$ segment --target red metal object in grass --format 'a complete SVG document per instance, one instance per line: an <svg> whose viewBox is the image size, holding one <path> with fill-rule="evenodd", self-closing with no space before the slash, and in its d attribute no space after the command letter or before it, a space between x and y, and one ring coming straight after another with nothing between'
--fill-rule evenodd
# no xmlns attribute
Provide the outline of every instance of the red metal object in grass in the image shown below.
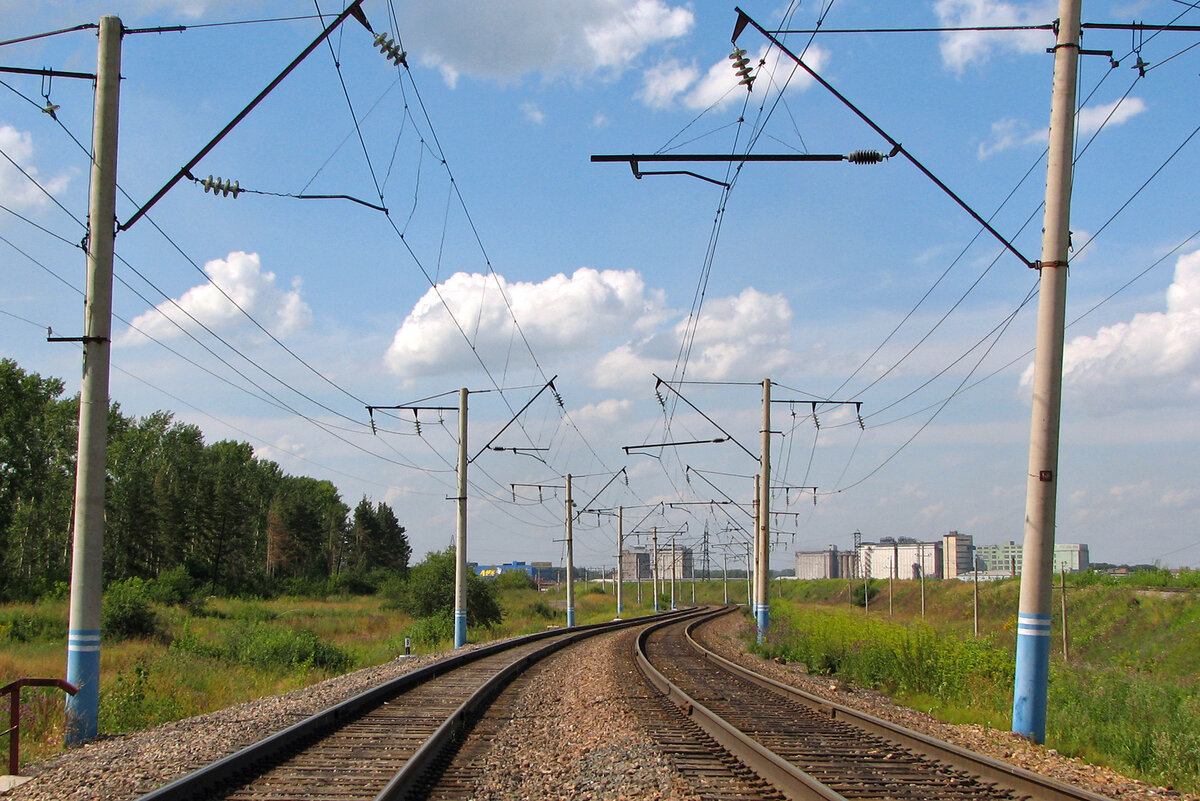
<svg viewBox="0 0 1200 801"><path fill-rule="evenodd" d="M71 695L75 695L79 689L64 679L48 678L20 678L0 688L0 694L8 693L10 697L10 728L5 732L0 732L9 734L9 749L8 770L11 775L17 775L19 760L20 704L20 690L25 687L57 687Z"/></svg>

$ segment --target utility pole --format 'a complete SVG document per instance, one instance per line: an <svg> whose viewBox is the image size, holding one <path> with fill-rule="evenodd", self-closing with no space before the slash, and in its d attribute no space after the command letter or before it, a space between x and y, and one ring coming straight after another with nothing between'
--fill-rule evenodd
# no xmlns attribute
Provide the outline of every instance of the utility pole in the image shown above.
<svg viewBox="0 0 1200 801"><path fill-rule="evenodd" d="M575 623L574 594L573 565L573 521L572 478L571 474L567 474L565 478L566 532L566 566L567 570L566 599L567 627L574 627Z"/></svg>
<svg viewBox="0 0 1200 801"><path fill-rule="evenodd" d="M754 607L757 623L757 642L763 644L769 624L769 550L770 474L770 411L771 381L765 377L762 382L763 396L760 469L756 537L757 558L755 568L756 574Z"/></svg>
<svg viewBox="0 0 1200 801"><path fill-rule="evenodd" d="M726 606L729 602L728 585L728 552L726 551L723 555L723 589L724 597L723 601Z"/></svg>
<svg viewBox="0 0 1200 801"><path fill-rule="evenodd" d="M656 613L660 611L659 606L659 581L658 548L657 525L652 528L652 579L653 609Z"/></svg>
<svg viewBox="0 0 1200 801"><path fill-rule="evenodd" d="M672 535L671 542L671 573L670 596L670 608L672 612L676 609L676 596L677 560L676 537Z"/></svg>
<svg viewBox="0 0 1200 801"><path fill-rule="evenodd" d="M100 19L88 223L87 285L83 342L84 362L80 394L77 466L67 656L67 681L78 688L78 693L66 699L66 743L72 746L94 738L98 731L103 537L111 334L111 311L115 218L122 23L118 16L107 15Z"/></svg>
<svg viewBox="0 0 1200 801"><path fill-rule="evenodd" d="M1039 299L1023 552L1023 565L1018 613L1012 731L1041 744L1045 738L1050 652L1052 564L1055 533L1066 287L1070 238L1069 217L1072 187L1074 124L1080 35L1081 0L1059 0L1041 261L1037 264L1040 272Z"/></svg>
<svg viewBox="0 0 1200 801"><path fill-rule="evenodd" d="M454 648L465 646L467 639L467 581L466 577L467 563L466 557L467 521L467 479L468 451L467 447L468 425L468 389L464 387L459 390L459 430L457 475L458 481L455 576L454 635Z"/></svg>
<svg viewBox="0 0 1200 801"><path fill-rule="evenodd" d="M623 542L624 538L623 525L623 506L618 506L618 551L616 575L616 616L619 620L623 610L623 572L624 550Z"/></svg>

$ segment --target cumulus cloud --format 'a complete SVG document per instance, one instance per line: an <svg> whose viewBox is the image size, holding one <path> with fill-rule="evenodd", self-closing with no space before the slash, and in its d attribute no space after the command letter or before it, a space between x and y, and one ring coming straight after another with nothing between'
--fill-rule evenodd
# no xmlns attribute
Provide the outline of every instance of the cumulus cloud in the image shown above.
<svg viewBox="0 0 1200 801"><path fill-rule="evenodd" d="M1165 312L1137 313L1131 320L1102 328L1093 336L1078 336L1065 346L1063 369L1065 387L1076 391L1089 407L1100 412L1114 412L1131 408L1151 408L1200 397L1200 249L1178 257L1174 279L1167 292ZM1028 388L1032 383L1033 369L1030 365L1022 376L1022 385Z"/></svg>
<svg viewBox="0 0 1200 801"><path fill-rule="evenodd" d="M1027 3L1003 2L996 0L939 0L933 5L940 24L947 27L1038 25L1052 22L1057 16L1056 4L1048 0ZM973 63L983 63L995 54L1007 50L1025 53L1044 52L1045 48L1053 44L1053 35L1048 31L1013 32L1005 31L966 31L941 34L940 50L945 65L960 73Z"/></svg>
<svg viewBox="0 0 1200 801"><path fill-rule="evenodd" d="M31 134L6 124L0 126L0 148L33 179L52 195L56 195L65 189L70 179L70 172L51 177L43 177L36 166L32 165L34 148ZM0 197L4 197L6 203L19 209L39 208L46 205L49 201L45 194L6 159L0 162Z"/></svg>
<svg viewBox="0 0 1200 801"><path fill-rule="evenodd" d="M749 369L756 376L778 370L794 363L796 357L786 346L790 338L791 309L783 295L767 295L753 288L746 288L736 296L714 299L706 303L692 342L688 372L691 377L706 379L722 379L741 375ZM655 332L637 341L624 344L607 353L599 362L595 371L595 382L602 386L616 386L627 380L628 376L670 371L688 334L687 320L681 320L668 330Z"/></svg>
<svg viewBox="0 0 1200 801"><path fill-rule="evenodd" d="M279 336L285 336L305 326L311 320L311 310L301 298L299 280L295 281L291 290L284 290L277 286L275 273L262 271L259 255L235 251L225 258L209 261L203 266L211 281L189 289L178 300L165 302L135 318L130 328L116 341L122 345L139 345L148 341L147 336L161 339L182 336L180 329L195 330L199 322L212 329L226 328L243 317L229 298Z"/></svg>
<svg viewBox="0 0 1200 801"><path fill-rule="evenodd" d="M1147 107L1144 101L1137 97L1129 97L1123 101L1119 100L1100 106L1091 106L1083 109L1079 112L1077 126L1080 133L1091 133L1097 131L1103 126L1119 125L1146 111Z"/></svg>
<svg viewBox="0 0 1200 801"><path fill-rule="evenodd" d="M646 71L643 86L635 96L648 106L655 108L669 108L678 104L690 109L699 110L715 105L719 107L740 99L745 91L728 58L722 58L702 72L698 66L673 60L663 61ZM756 92L779 90L786 84L794 90L804 90L814 83L812 78L776 49L765 47L755 54L747 54L756 77L753 85ZM803 59L814 71L821 72L828 63L829 52L813 44L805 53Z"/></svg>
<svg viewBox="0 0 1200 801"><path fill-rule="evenodd" d="M596 341L647 329L663 316L663 293L648 290L637 272L580 268L570 276L559 274L537 283L523 282L509 283L500 275L456 273L439 286L426 292L403 321L383 359L392 372L407 377L451 372L476 364L463 335L467 335L484 361L504 361L516 350L524 350L513 324L514 315L535 353L551 353L594 346Z"/></svg>
<svg viewBox="0 0 1200 801"><path fill-rule="evenodd" d="M633 402L628 399L615 399L611 398L596 403L588 404L571 413L572 420L578 425L587 427L599 425L606 426L628 419L633 410Z"/></svg>
<svg viewBox="0 0 1200 801"><path fill-rule="evenodd" d="M1002 151L1029 145L1045 146L1048 140L1048 128L1036 127L1023 120L1006 118L992 124L990 138L979 145L978 156L983 159ZM1079 112L1076 125L1078 134L1091 134L1103 127L1110 127L1122 124L1147 110L1145 102L1136 96L1103 105L1086 107Z"/></svg>
<svg viewBox="0 0 1200 801"><path fill-rule="evenodd" d="M695 23L691 9L659 0L562 0L553 4L535 0L512 0L502 3L479 3L474 0L447 0L435 4L420 0L407 0L397 9L406 39L421 44L415 55L424 64L437 68L452 87L461 75L511 82L536 71L551 77L565 72L579 75L601 71L620 72L634 65L638 56L647 49L687 34Z"/></svg>

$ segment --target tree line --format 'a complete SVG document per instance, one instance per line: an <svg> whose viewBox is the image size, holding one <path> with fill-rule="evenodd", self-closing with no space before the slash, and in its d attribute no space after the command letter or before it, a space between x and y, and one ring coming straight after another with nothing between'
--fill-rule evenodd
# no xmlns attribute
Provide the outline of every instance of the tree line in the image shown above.
<svg viewBox="0 0 1200 801"><path fill-rule="evenodd" d="M103 566L105 583L132 578L152 579L181 567L209 594L262 594L341 588L359 592L375 588L388 576L407 573L411 551L404 528L388 504L363 498L352 511L331 482L287 474L273 461L256 457L249 443L227 440L206 444L198 426L177 421L171 412L158 411L144 417L126 416L114 402L109 411ZM70 577L79 398L63 398L64 382L24 371L12 359L0 359L0 600L27 600L63 592Z"/></svg>

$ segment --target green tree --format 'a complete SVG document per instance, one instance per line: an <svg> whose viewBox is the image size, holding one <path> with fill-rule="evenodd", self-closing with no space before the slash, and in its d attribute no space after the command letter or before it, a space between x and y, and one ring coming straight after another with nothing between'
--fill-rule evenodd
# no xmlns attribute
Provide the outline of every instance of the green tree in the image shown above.
<svg viewBox="0 0 1200 801"><path fill-rule="evenodd" d="M24 372L12 359L0 359L0 598L29 598L45 591L56 581L65 581L69 574L70 540L78 400L58 400L64 389L62 381Z"/></svg>
<svg viewBox="0 0 1200 801"><path fill-rule="evenodd" d="M337 568L344 567L357 576L364 576L372 571L385 570L406 575L412 551L404 531L392 509L385 503L371 504L364 496L354 510L352 523L347 538L334 556Z"/></svg>
<svg viewBox="0 0 1200 801"><path fill-rule="evenodd" d="M417 618L452 615L454 603L455 569L455 554L452 548L443 551L428 553L424 561L412 567L397 602L402 609ZM477 626L486 626L500 622L502 615L492 584L480 578L472 571L467 570L467 605L468 623Z"/></svg>
<svg viewBox="0 0 1200 801"><path fill-rule="evenodd" d="M267 531L267 568L270 575L281 578L306 578L325 577L329 575L336 544L346 537L346 519L349 512L332 483L309 478L288 476L283 479L269 509Z"/></svg>

